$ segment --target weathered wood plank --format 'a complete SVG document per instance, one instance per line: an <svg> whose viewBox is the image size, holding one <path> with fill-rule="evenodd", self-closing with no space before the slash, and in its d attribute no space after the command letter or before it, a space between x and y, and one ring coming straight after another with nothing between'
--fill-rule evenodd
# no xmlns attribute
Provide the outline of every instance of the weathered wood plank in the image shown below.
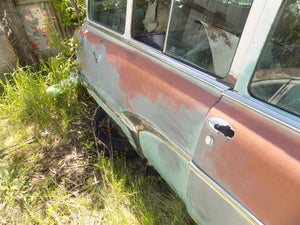
<svg viewBox="0 0 300 225"><path fill-rule="evenodd" d="M34 53L29 41L27 35L21 22L16 7L14 0L0 0L0 18L3 26L3 30L8 39L17 55L18 56L20 65L24 66L25 65L31 65L37 62L37 58Z"/></svg>
<svg viewBox="0 0 300 225"><path fill-rule="evenodd" d="M24 5L37 3L46 2L50 2L50 0L15 0L15 4L18 6L19 5Z"/></svg>

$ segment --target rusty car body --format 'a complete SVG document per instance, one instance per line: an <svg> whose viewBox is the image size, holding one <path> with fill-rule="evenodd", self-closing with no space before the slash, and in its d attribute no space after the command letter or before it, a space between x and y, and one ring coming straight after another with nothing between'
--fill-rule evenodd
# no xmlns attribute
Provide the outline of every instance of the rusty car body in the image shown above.
<svg viewBox="0 0 300 225"><path fill-rule="evenodd" d="M120 127L138 153L147 159L166 181L178 194L185 203L190 214L199 224L219 224L223 225L244 224L272 224L285 225L300 224L300 89L299 85L300 43L300 2L296 0L122 0L87 0L88 17L82 28L76 30L83 48L78 57L82 67L80 75L89 92L103 109L107 112Z"/></svg>

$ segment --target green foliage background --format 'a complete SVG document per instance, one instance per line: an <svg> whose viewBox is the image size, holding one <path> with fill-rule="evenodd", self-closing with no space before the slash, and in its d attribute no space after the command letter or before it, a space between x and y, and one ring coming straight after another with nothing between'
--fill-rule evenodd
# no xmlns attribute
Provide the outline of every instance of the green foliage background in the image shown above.
<svg viewBox="0 0 300 225"><path fill-rule="evenodd" d="M54 6L58 11L61 16L60 21L60 23L64 26L72 26L76 27L81 26L81 25L86 17L86 13L85 0L51 0Z"/></svg>

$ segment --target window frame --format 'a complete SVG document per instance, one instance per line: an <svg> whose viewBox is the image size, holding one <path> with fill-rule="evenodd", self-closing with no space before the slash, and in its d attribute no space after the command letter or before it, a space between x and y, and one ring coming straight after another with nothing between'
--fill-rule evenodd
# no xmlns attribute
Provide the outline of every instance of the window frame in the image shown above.
<svg viewBox="0 0 300 225"><path fill-rule="evenodd" d="M243 33L246 26L247 21L249 17L249 15L252 9L253 3L256 1L251 0L251 5L250 6L248 15L247 15L245 23L241 31L241 33L238 41L237 42L236 47L232 56L232 59L228 67L226 75L224 76L219 75L214 72L214 73L207 70L198 66L193 63L175 56L167 52L167 43L169 36L171 21L174 11L174 4L175 0L171 0L170 12L169 14L168 25L166 34L165 41L162 53L169 57L170 57L183 63L191 67L207 74L217 79L221 82L226 83L226 80L229 80L228 84L233 86L235 82L236 81L231 81L228 78L230 75L231 68L235 59L237 50ZM220 29L223 30L223 28ZM260 0L255 0L258 1ZM235 3L230 3L233 4Z"/></svg>
<svg viewBox="0 0 300 225"><path fill-rule="evenodd" d="M259 65L260 61L263 57L262 57L268 49L267 45L273 37L273 36L276 31L277 26L280 22L281 17L284 11L287 1L282 1L282 2L281 6L276 15L269 32L262 49L256 62L255 67L252 73L249 81L247 87L247 91L250 97L260 102L264 105L268 107L271 107L273 110L281 113L292 118L298 118L300 121L300 112L298 112L299 115L285 109L279 105L276 105L266 101L253 94L251 90L251 84L253 83L255 76L255 72L258 71L257 69ZM297 80L300 79L300 77L299 76Z"/></svg>
<svg viewBox="0 0 300 225"><path fill-rule="evenodd" d="M124 36L127 32L127 27L128 27L127 23L129 10L128 5L133 1L131 0L125 0L126 2L125 14L124 29L122 32L112 27L99 22L91 18L90 9L91 0L86 0L86 4L87 18L86 22L89 24L90 24L95 27L103 29L107 32L114 34L120 35Z"/></svg>

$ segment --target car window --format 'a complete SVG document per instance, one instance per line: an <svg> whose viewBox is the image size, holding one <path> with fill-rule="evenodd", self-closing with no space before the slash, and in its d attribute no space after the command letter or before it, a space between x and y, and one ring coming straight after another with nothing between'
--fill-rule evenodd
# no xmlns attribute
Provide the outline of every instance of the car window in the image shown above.
<svg viewBox="0 0 300 225"><path fill-rule="evenodd" d="M273 31L267 41L261 55L249 87L249 91L252 96L270 104L297 115L300 116L300 3L295 0L287 0L275 23Z"/></svg>
<svg viewBox="0 0 300 225"><path fill-rule="evenodd" d="M162 50L163 48L168 23L171 0L155 0L151 1L147 0L137 0L135 3L134 20L133 24L132 37L137 40L157 49Z"/></svg>
<svg viewBox="0 0 300 225"><path fill-rule="evenodd" d="M88 9L88 13L89 19L95 22L105 26L111 29L121 33L124 33L125 28L126 8L127 4L127 0L90 0L89 2Z"/></svg>
<svg viewBox="0 0 300 225"><path fill-rule="evenodd" d="M219 77L223 79L227 75L240 37L246 21L252 2L252 0L179 0L175 0L172 10L170 26L168 33L165 53L169 55Z"/></svg>

